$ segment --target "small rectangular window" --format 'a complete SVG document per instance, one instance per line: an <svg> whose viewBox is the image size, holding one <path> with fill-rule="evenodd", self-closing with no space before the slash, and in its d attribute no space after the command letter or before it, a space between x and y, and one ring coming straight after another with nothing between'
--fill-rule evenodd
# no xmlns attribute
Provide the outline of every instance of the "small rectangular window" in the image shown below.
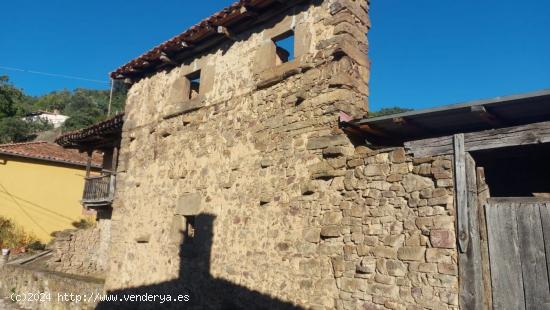
<svg viewBox="0 0 550 310"><path fill-rule="evenodd" d="M184 236L184 242L188 244L194 243L195 233L195 216L185 216L186 223L185 227Z"/></svg>
<svg viewBox="0 0 550 310"><path fill-rule="evenodd" d="M190 99L195 99L200 93L200 86L201 72L200 70L186 76L190 83L190 85L188 97Z"/></svg>
<svg viewBox="0 0 550 310"><path fill-rule="evenodd" d="M276 46L276 58L277 56L276 63L277 65L291 61L295 58L294 52L295 40L294 31L289 31L273 39Z"/></svg>

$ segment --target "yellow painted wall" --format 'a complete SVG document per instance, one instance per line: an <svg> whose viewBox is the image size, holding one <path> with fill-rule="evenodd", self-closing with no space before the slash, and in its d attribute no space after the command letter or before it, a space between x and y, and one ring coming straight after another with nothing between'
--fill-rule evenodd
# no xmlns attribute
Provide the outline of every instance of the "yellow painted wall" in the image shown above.
<svg viewBox="0 0 550 310"><path fill-rule="evenodd" d="M11 219L24 228L26 232L31 233L45 243L50 240L52 232L75 227L70 224L83 218L80 202L84 186L85 167L80 168L58 164L0 155L0 216Z"/></svg>

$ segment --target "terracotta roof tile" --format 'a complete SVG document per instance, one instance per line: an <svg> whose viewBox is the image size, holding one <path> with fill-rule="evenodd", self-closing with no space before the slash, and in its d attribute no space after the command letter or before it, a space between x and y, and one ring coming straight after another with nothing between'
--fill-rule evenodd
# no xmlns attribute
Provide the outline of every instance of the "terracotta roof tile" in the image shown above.
<svg viewBox="0 0 550 310"><path fill-rule="evenodd" d="M66 149L56 144L40 141L35 142L15 143L0 145L0 154L13 156L47 161L54 162L58 162L76 165L86 165L87 161L87 155L74 150ZM97 168L101 167L102 161L102 155L98 153L94 153L92 157L92 165Z"/></svg>
<svg viewBox="0 0 550 310"><path fill-rule="evenodd" d="M133 60L113 71L110 75L112 79L122 79L126 77L130 77L138 79L142 77L144 72L151 71L158 71L158 67L161 62L162 56L173 55L184 52L194 53L194 46L199 45L216 37L222 35L219 31L218 27L223 27L243 29L250 29L243 21L246 19L253 23L261 20L260 16L273 10L273 4L279 8L286 8L294 6L304 0L240 0L203 20L181 33L146 52Z"/></svg>
<svg viewBox="0 0 550 310"><path fill-rule="evenodd" d="M122 132L122 128L124 121L124 113L120 113L111 118L82 129L66 133L56 138L55 142L64 147L75 147L83 145L92 144L95 139L105 138L106 139L119 139Z"/></svg>

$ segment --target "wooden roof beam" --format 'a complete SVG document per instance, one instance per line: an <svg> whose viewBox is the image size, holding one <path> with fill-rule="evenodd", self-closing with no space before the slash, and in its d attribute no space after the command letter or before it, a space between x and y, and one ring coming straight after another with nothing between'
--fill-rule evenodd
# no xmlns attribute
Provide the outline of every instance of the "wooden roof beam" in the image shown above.
<svg viewBox="0 0 550 310"><path fill-rule="evenodd" d="M483 105L479 105L475 106L471 106L470 111L471 109L471 112L476 114L484 121L494 127L501 127L505 126L504 122L494 114L489 112Z"/></svg>
<svg viewBox="0 0 550 310"><path fill-rule="evenodd" d="M175 65L175 63L167 54L163 52L163 54L162 52L159 58L163 63Z"/></svg>
<svg viewBox="0 0 550 310"><path fill-rule="evenodd" d="M228 38L233 41L237 41L236 37L235 36L227 27L223 26L218 26L217 29L217 33L222 35Z"/></svg>
<svg viewBox="0 0 550 310"><path fill-rule="evenodd" d="M240 9L240 14L245 15L249 17L255 17L259 15L257 11L253 10L250 6L243 5Z"/></svg>
<svg viewBox="0 0 550 310"><path fill-rule="evenodd" d="M406 117L396 117L392 119L392 122L401 126L404 126L408 128L413 132L418 135L426 135L430 132L427 129L419 125L415 122L405 118Z"/></svg>
<svg viewBox="0 0 550 310"><path fill-rule="evenodd" d="M367 124L362 124L356 127L360 128L363 131L369 134L380 137L389 137L389 135L387 133L375 128L374 128Z"/></svg>

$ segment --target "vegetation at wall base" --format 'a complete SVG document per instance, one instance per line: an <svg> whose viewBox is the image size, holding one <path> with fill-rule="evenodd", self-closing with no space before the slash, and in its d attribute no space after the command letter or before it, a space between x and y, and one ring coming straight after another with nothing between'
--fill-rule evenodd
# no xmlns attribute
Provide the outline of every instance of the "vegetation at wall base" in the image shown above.
<svg viewBox="0 0 550 310"><path fill-rule="evenodd" d="M43 248L43 244L30 234L24 231L22 227L19 226L11 220L0 216L0 248L14 249L23 247L33 249L38 249Z"/></svg>

